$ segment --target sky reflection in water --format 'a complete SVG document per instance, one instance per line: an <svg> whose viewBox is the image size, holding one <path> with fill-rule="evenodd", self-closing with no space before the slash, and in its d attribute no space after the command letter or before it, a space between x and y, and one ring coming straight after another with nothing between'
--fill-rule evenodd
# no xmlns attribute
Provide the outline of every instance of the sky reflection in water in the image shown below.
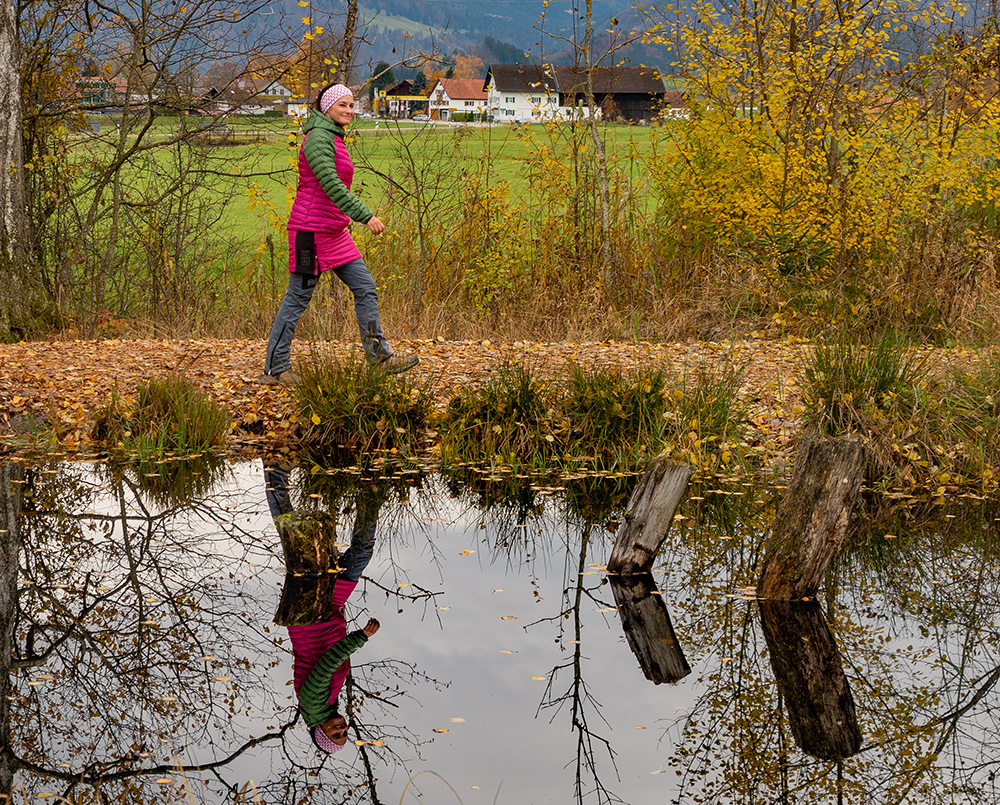
<svg viewBox="0 0 1000 805"><path fill-rule="evenodd" d="M367 801L373 775L379 802L397 802L412 774L431 769L455 788L463 802L668 801L699 796L722 802L769 801L790 790L801 800L830 801L840 785L846 801L993 801L996 761L995 686L1000 680L996 620L996 524L992 508L976 501L929 518L865 515L830 577L824 609L857 710L862 750L841 763L805 755L794 743L786 702L777 693L757 604L741 592L755 583L759 548L780 492L736 487L721 495L693 486L654 574L691 673L677 684L654 685L645 678L626 640L610 586L601 571L610 551L615 512L601 509L598 522L589 525L555 493L480 507L481 495L434 476L418 488L386 487L379 513L376 553L346 609L355 629L374 616L383 629L354 655L352 738L385 743L347 749L323 763L301 724L210 771L252 736L278 735L295 714L287 633L272 623L284 576L280 544L266 503L263 465L258 462L225 467L214 491L189 505L134 490L142 477L71 464L26 478L32 493L22 518L27 555L19 602L36 622L61 623L49 593L74 613L89 605L83 623L101 642L64 641L45 660L14 671L11 725L16 752L41 768L19 771L14 784L32 794L82 792L71 776L108 774L92 764L132 753L115 771L183 762L201 767L183 774L199 791L199 801L233 801L220 782L239 788L252 778L266 802L296 802L317 783L316 802ZM292 486L296 505L331 508L349 541L354 496L371 486L353 479L347 490L323 474ZM455 800L439 779L425 773L413 782L427 802ZM182 775L161 771L135 779L146 801L157 801L158 780ZM28 652L26 619L15 635L18 657ZM48 645L36 624L34 653ZM108 782L105 793L121 796L122 782ZM115 518L129 512L128 539ZM389 704L362 699L373 692ZM99 612L93 597L108 598Z"/></svg>

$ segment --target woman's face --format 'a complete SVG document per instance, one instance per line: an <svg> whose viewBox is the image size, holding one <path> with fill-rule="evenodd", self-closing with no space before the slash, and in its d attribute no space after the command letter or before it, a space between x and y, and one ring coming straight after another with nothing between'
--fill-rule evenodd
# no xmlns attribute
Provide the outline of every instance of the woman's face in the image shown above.
<svg viewBox="0 0 1000 805"><path fill-rule="evenodd" d="M321 723L320 727L329 739L334 743L342 746L346 744L347 740L347 723L345 718L341 714ZM351 106L353 114L353 100Z"/></svg>
<svg viewBox="0 0 1000 805"><path fill-rule="evenodd" d="M348 126L354 116L355 102L353 96L344 96L336 101L328 110L326 114L330 119L343 127Z"/></svg>

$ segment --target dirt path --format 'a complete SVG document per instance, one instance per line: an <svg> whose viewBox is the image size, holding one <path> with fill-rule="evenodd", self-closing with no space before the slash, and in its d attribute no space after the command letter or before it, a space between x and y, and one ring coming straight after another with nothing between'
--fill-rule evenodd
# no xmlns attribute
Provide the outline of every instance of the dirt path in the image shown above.
<svg viewBox="0 0 1000 805"><path fill-rule="evenodd" d="M239 434L247 427L279 439L295 414L289 392L282 387L263 387L254 382L262 369L264 342L256 340L197 341L139 340L31 342L0 346L0 435L9 435L30 417L43 417L62 435L63 448L85 450L94 412L107 403L116 389L121 395L132 396L139 381L173 371L182 371L231 410ZM781 452L800 427L801 400L797 383L805 346L782 341L752 340L721 344L700 342L664 344L610 342L594 343L496 343L485 341L397 341L397 352L418 354L421 360L412 378L429 385L441 406L462 387L482 381L500 360L521 361L544 373L558 373L574 362L584 366L620 367L624 371L640 366L661 365L679 374L728 357L747 366L743 394L750 405L755 436L771 452ZM292 359L320 350L344 357L359 348L355 343L327 342L316 344L296 342ZM234 438L236 446L248 440Z"/></svg>

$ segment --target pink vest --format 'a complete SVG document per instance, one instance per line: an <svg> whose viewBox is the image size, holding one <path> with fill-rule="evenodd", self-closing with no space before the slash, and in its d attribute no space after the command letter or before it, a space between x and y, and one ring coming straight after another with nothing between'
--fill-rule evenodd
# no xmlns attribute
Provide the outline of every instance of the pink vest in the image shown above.
<svg viewBox="0 0 1000 805"><path fill-rule="evenodd" d="M311 231L316 233L317 258L321 272L361 258L361 254L353 240L348 229L350 218L339 210L326 194L304 155L305 138L299 156L299 183L287 227L289 235L289 270L294 270L294 232L299 231ZM342 137L334 136L336 174L349 190L353 180L354 167ZM306 138L314 134L310 130Z"/></svg>

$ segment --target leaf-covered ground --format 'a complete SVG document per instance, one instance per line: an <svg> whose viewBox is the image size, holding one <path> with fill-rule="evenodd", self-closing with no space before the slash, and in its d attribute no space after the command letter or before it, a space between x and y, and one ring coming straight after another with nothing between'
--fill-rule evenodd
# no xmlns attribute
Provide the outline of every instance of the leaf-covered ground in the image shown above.
<svg viewBox="0 0 1000 805"><path fill-rule="evenodd" d="M92 449L89 434L95 411L108 402L115 390L126 398L133 395L139 382L169 372L182 371L230 409L235 423L231 444L234 452L264 443L283 442L296 423L291 393L282 386L260 386L255 382L262 369L265 343L257 340L177 341L173 340L31 342L0 346L0 436L11 436L41 422L58 435L62 449L86 453ZM480 382L500 360L521 361L543 373L561 374L571 362L584 366L620 367L624 371L640 366L661 365L678 374L727 359L746 366L743 394L751 409L751 440L770 460L785 464L795 435L801 431L803 411L798 383L807 346L798 341L751 340L722 343L691 342L667 344L609 342L595 343L570 342L554 343L420 340L396 342L397 352L418 354L421 362L411 375L415 381L428 384L441 406L465 385ZM292 358L308 356L311 350L322 350L343 357L359 349L356 343L335 342L313 343L295 343ZM960 359L961 350L938 356L946 362Z"/></svg>

